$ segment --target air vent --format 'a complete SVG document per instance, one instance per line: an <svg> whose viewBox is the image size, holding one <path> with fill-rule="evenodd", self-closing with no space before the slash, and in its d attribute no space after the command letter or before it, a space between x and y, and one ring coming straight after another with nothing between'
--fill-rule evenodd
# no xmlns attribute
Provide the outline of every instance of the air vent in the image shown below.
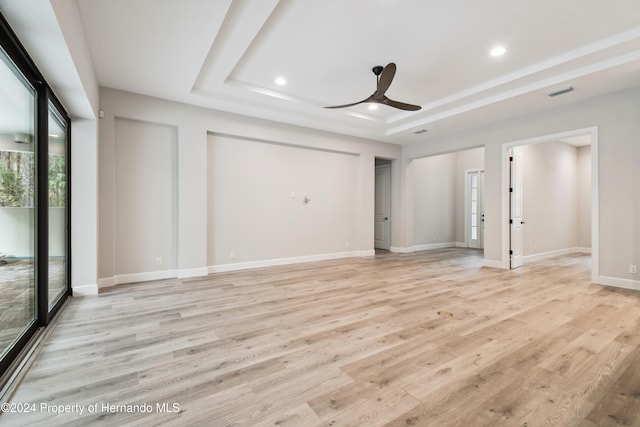
<svg viewBox="0 0 640 427"><path fill-rule="evenodd" d="M412 132L417 135L420 134L426 133L428 131L425 129L422 129Z"/></svg>
<svg viewBox="0 0 640 427"><path fill-rule="evenodd" d="M567 86L558 89L547 92L547 96L552 97L558 96L572 91L575 89L571 86Z"/></svg>

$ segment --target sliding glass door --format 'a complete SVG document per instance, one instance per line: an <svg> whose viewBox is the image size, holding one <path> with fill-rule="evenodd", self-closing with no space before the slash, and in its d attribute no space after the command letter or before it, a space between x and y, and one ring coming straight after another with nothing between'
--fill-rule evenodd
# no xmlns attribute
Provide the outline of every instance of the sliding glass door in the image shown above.
<svg viewBox="0 0 640 427"><path fill-rule="evenodd" d="M48 310L50 311L67 292L67 214L67 125L62 116L53 103L49 103L48 124L48 251Z"/></svg>
<svg viewBox="0 0 640 427"><path fill-rule="evenodd" d="M35 261L35 223L36 219L35 206L35 155L36 91L7 55L4 50L0 49L0 356L4 357L29 330L36 322L36 299L37 295Z"/></svg>
<svg viewBox="0 0 640 427"><path fill-rule="evenodd" d="M69 176L70 118L0 13L0 388L18 365L20 355L40 328L47 326L70 294L70 205Z"/></svg>

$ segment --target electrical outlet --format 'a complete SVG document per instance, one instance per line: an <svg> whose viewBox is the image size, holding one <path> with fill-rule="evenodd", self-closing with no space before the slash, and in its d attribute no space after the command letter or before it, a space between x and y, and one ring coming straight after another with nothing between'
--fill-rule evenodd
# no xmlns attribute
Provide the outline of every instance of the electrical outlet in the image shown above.
<svg viewBox="0 0 640 427"><path fill-rule="evenodd" d="M345 248L349 248L349 242L345 242Z"/></svg>
<svg viewBox="0 0 640 427"><path fill-rule="evenodd" d="M156 265L158 266L162 265L162 258L160 257L156 257Z"/></svg>
<svg viewBox="0 0 640 427"><path fill-rule="evenodd" d="M229 259L234 259L236 255L234 251L231 251L229 254Z"/></svg>
<svg viewBox="0 0 640 427"><path fill-rule="evenodd" d="M637 274L637 266L635 265L629 265L629 273L633 274Z"/></svg>

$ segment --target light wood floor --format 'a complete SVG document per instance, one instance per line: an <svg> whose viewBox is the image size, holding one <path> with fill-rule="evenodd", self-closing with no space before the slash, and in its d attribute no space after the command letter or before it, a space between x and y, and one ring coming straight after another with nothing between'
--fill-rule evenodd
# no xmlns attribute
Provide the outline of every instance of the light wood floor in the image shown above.
<svg viewBox="0 0 640 427"><path fill-rule="evenodd" d="M10 258L0 263L0 355L9 350L14 343L34 321L36 308L34 295L35 285L35 271L33 259L25 258ZM48 262L49 282L49 301L56 302L65 291L65 270L66 266L64 258L52 257Z"/></svg>
<svg viewBox="0 0 640 427"><path fill-rule="evenodd" d="M33 367L13 398L12 403L36 402L36 414L2 414L0 425L32 425L319 426L640 426L640 293L590 284L590 257L570 255L530 264L514 271L483 268L480 252L462 249L447 249L410 254L382 254L371 258L339 260L214 275L197 279L164 281L115 287L97 297L76 298L68 306ZM85 412L59 415L40 411L42 403L60 405L82 405ZM131 413L102 408L103 403L130 406ZM180 412L157 412L156 403L169 405L163 408ZM87 413L89 406L99 404L96 413ZM451 312L453 317L438 316L439 311Z"/></svg>

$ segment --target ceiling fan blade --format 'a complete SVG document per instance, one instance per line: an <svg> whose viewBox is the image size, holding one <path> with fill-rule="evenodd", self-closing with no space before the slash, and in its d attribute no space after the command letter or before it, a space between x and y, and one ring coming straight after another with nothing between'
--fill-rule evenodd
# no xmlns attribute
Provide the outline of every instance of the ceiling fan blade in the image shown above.
<svg viewBox="0 0 640 427"><path fill-rule="evenodd" d="M392 82L396 71L396 64L392 62L386 65L383 70L378 81L377 87L376 91L373 96L377 98L382 98L388 89Z"/></svg>
<svg viewBox="0 0 640 427"><path fill-rule="evenodd" d="M357 102L343 105L331 106L323 107L329 109L333 109L344 108L368 102L372 102L374 97L373 98L373 95L370 96L364 100Z"/></svg>
<svg viewBox="0 0 640 427"><path fill-rule="evenodd" d="M421 106L404 103L396 101L390 99L385 96L381 102L382 103L389 106L400 109L410 111L416 111L421 109Z"/></svg>

